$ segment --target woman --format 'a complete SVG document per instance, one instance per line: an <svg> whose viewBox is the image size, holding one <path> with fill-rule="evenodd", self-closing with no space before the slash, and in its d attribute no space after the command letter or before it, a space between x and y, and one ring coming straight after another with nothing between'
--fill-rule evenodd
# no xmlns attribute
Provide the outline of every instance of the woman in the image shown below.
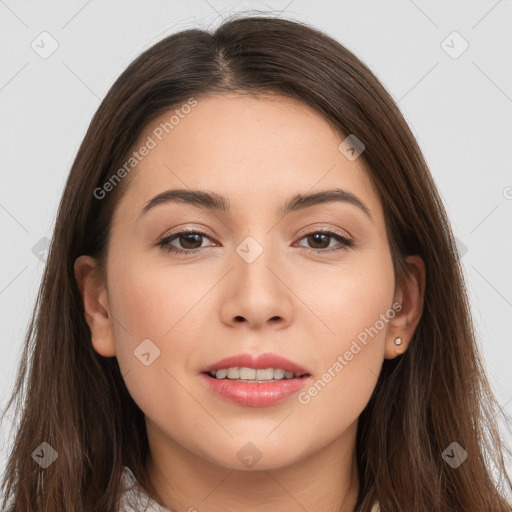
<svg viewBox="0 0 512 512"><path fill-rule="evenodd" d="M4 506L16 511L215 510L439 511L510 511L504 495L512 486L506 472L496 419L498 408L481 366L458 256L447 216L418 144L389 94L365 65L339 43L310 26L282 19L255 17L226 20L213 34L191 29L165 38L138 57L114 84L97 111L77 155L62 198L49 257L11 404L27 386L19 428L6 470Z"/></svg>

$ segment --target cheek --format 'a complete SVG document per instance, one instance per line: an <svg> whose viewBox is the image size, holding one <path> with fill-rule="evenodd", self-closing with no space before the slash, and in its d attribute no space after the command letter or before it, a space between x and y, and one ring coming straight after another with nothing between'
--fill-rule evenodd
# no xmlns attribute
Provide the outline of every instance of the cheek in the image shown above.
<svg viewBox="0 0 512 512"><path fill-rule="evenodd" d="M109 295L109 300L113 308L113 312L120 321L115 327L116 331L116 339L125 339L128 331L132 344L136 344L146 338L154 339L156 344L166 344L176 330L186 329L190 311L200 300L205 291L198 283L197 273L191 267L187 268L174 269L160 265L153 265L140 258L134 258L112 269L109 275L110 286ZM126 329L120 328L120 322Z"/></svg>
<svg viewBox="0 0 512 512"><path fill-rule="evenodd" d="M385 342L389 322L394 316L393 304L394 276L391 257L385 253L371 254L365 260L339 268L329 276L317 276L315 288L311 279L302 291L309 297L307 303L324 324L323 335L315 344L314 355L317 371L313 383L298 398L309 412L310 417L318 416L328 411L337 420L330 424L335 428L341 423L354 421L366 405L374 389L384 356ZM318 285L329 282L330 287Z"/></svg>
<svg viewBox="0 0 512 512"><path fill-rule="evenodd" d="M205 291L202 287L190 286L194 278L190 271L172 272L134 259L109 269L109 299L112 314L117 357L121 371L131 395L142 410L149 416L157 415L169 398L167 391L175 386L174 377L181 381L190 367L189 361L192 354L197 351L198 337L192 335L193 325L190 321L194 311L193 307L198 303Z"/></svg>
<svg viewBox="0 0 512 512"><path fill-rule="evenodd" d="M318 324L321 334L318 341L322 340L320 347L330 353L343 350L350 341L373 326L392 306L394 291L394 273L391 257L388 251L374 250L361 254L352 255L340 264L333 266L318 267L314 273L303 270L294 287L312 314L305 314L304 321L311 325ZM387 325L378 322L379 336L385 334Z"/></svg>

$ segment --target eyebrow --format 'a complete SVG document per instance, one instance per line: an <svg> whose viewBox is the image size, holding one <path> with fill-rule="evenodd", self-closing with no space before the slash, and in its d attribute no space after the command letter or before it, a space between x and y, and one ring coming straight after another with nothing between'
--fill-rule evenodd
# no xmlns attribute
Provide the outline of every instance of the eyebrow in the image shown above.
<svg viewBox="0 0 512 512"><path fill-rule="evenodd" d="M217 211L226 213L230 212L230 200L224 196L217 193L198 190L182 189L172 189L163 192L157 195L147 202L139 215L139 219L153 208L159 205L174 202L188 204L210 211ZM300 193L296 194L286 201L279 211L283 215L317 205L333 202L340 202L349 204L358 208L366 214L373 223L373 220L369 210L365 204L355 195L343 189L336 188L336 189L304 194Z"/></svg>

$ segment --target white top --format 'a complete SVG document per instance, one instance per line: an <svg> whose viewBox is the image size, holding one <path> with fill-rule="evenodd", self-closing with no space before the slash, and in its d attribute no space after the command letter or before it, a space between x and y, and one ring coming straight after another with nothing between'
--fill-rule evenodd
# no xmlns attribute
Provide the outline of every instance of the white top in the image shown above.
<svg viewBox="0 0 512 512"><path fill-rule="evenodd" d="M121 480L123 489L120 500L119 512L173 512L172 510L161 506L154 500L147 496L146 492L138 483L131 470L126 466L124 466Z"/></svg>
<svg viewBox="0 0 512 512"><path fill-rule="evenodd" d="M143 488L139 485L132 472L127 466L124 466L121 480L123 489L120 501L119 512L175 512L170 509L162 506L152 499L148 497ZM370 512L381 512L377 501L375 502Z"/></svg>

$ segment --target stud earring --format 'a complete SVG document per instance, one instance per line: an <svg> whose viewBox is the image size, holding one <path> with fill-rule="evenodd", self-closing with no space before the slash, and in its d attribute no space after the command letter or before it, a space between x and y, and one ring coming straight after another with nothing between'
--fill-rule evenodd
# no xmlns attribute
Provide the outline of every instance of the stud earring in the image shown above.
<svg viewBox="0 0 512 512"><path fill-rule="evenodd" d="M401 345L403 342L402 338L400 337L396 337L394 341L396 345Z"/></svg>

